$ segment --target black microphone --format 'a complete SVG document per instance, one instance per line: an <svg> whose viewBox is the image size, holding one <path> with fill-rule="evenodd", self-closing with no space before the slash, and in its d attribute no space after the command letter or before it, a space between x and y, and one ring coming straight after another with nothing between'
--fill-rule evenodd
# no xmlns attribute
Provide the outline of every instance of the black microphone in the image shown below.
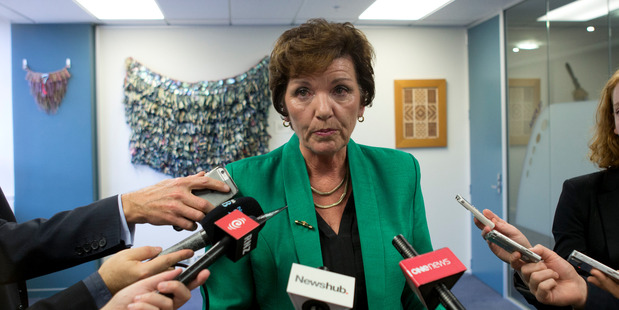
<svg viewBox="0 0 619 310"><path fill-rule="evenodd" d="M186 285L194 279L200 271L212 265L217 259L225 254L231 260L235 262L246 255L256 247L258 233L262 228L267 220L271 218L278 213L287 208L287 206L281 208L257 217L249 216L237 210L226 215L219 220L215 222L213 238L216 243L210 248L198 259L186 269L175 279ZM241 202L247 201L246 204L254 204L259 206L255 199L247 197L237 199Z"/></svg>
<svg viewBox="0 0 619 310"><path fill-rule="evenodd" d="M393 238L392 244L405 259L400 264L409 285L428 309L435 309L439 302L448 310L453 309L459 310L465 308L448 288L453 286L466 269L466 268L448 248L444 248L420 255L415 250L409 242L401 234Z"/></svg>
<svg viewBox="0 0 619 310"><path fill-rule="evenodd" d="M214 223L236 209L249 216L259 216L265 213L264 212L255 199L251 198L241 197L242 198L228 200L209 212L200 222L203 229L193 234L160 253L159 256L175 252L184 249L190 249L194 251L201 249L211 244L214 231Z"/></svg>

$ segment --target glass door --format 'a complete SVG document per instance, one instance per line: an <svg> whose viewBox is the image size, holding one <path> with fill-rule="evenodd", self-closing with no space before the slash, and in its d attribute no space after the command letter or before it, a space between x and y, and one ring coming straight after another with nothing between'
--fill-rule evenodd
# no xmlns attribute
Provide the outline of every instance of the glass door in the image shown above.
<svg viewBox="0 0 619 310"><path fill-rule="evenodd" d="M595 111L602 88L613 71L618 69L617 51L619 43L617 37L613 38L611 30L619 21L617 13L609 10L611 0L605 6L606 14L584 20L567 20L571 17L556 18L553 10L571 4L576 1L556 0L527 0L505 11L505 44L507 107L507 148L508 172L507 181L508 221L524 232L533 244L540 244L553 248L554 241L551 231L554 213L564 180L598 170L588 159L588 145L595 119ZM514 289L510 278L508 284L510 295L528 305Z"/></svg>

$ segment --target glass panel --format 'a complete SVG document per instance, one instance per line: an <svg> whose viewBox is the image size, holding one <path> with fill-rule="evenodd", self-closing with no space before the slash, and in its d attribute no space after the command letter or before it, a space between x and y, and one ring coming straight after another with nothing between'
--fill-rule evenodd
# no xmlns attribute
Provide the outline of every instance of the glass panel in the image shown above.
<svg viewBox="0 0 619 310"><path fill-rule="evenodd" d="M610 63L608 76L610 77L614 72L614 71L619 69L619 34L619 16L619 9L612 11L609 15L609 27L610 31L609 34L616 34L613 36L609 35L609 40L611 43L609 49L609 61Z"/></svg>
<svg viewBox="0 0 619 310"><path fill-rule="evenodd" d="M548 187L547 180L549 173L548 139L541 139L541 125L547 130L548 122L536 124L548 106L548 29L546 23L536 21L538 17L546 15L546 1L530 0L521 3L505 12L505 27L507 88L507 132L508 168L507 178L508 194L507 215L508 221L525 233L532 243L549 244L552 238L549 234L530 229L534 227L547 227L550 215L548 208L550 195L543 189ZM513 289L513 270L508 266L508 295L525 305L529 305L520 294ZM518 207L526 203L525 208ZM538 216L531 217L531 212ZM531 221L522 220L530 217Z"/></svg>
<svg viewBox="0 0 619 310"><path fill-rule="evenodd" d="M588 159L588 143L590 139L600 92L610 74L619 67L619 57L611 57L617 53L619 42L611 37L611 26L617 30L619 22L619 11L587 21L536 21L550 11L574 1L571 0L527 0L505 11L505 29L507 89L508 193L508 221L525 233L532 244L540 244L553 248L554 241L551 231L554 214L564 180L598 170ZM510 271L509 285L509 295L527 305L521 295L514 290Z"/></svg>

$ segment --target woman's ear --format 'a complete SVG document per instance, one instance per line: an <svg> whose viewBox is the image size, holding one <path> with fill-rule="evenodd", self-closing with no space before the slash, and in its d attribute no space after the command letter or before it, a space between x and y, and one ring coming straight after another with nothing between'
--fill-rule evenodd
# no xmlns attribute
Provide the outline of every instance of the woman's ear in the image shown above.
<svg viewBox="0 0 619 310"><path fill-rule="evenodd" d="M365 109L365 106L362 105L359 110L358 113L358 118L363 117Z"/></svg>

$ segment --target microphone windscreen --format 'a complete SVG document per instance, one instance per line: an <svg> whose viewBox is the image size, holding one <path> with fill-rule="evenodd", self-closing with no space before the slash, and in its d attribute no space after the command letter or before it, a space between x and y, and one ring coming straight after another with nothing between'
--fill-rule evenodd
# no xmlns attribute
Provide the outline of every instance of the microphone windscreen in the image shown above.
<svg viewBox="0 0 619 310"><path fill-rule="evenodd" d="M257 217L264 214L264 212L258 202L253 197L241 197L226 201L208 213L206 215L200 222L200 223L208 236L212 236L214 232L214 223L236 209L244 213L245 215Z"/></svg>

